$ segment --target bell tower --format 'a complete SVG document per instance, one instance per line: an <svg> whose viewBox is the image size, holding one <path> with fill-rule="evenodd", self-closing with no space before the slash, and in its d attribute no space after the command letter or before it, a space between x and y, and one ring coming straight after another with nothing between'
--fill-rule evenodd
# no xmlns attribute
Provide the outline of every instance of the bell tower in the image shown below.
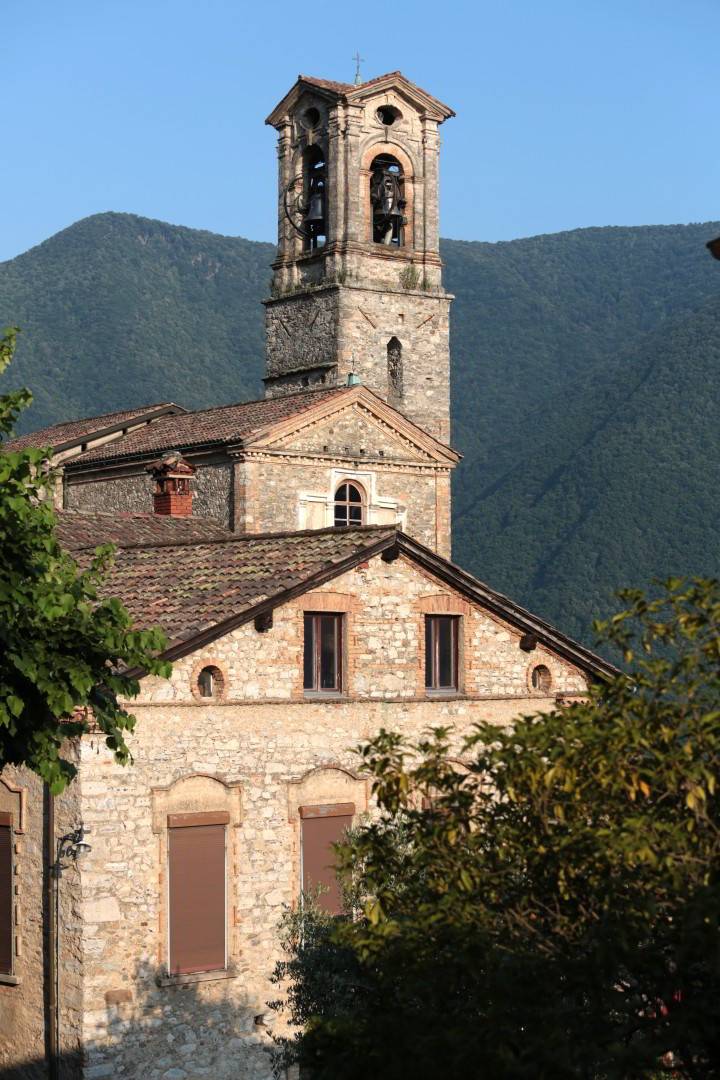
<svg viewBox="0 0 720 1080"><path fill-rule="evenodd" d="M438 233L438 127L455 113L408 80L398 71L356 86L302 76L265 121L278 131L278 241L270 298L265 301L267 342L266 396L274 397L303 389L346 384L349 376L367 386L437 438L449 442L449 296L443 288Z"/></svg>

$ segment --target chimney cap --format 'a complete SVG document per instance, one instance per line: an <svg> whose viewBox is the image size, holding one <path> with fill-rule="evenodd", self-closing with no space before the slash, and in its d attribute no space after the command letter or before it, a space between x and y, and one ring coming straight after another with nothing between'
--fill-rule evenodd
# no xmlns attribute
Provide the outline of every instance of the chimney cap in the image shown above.
<svg viewBox="0 0 720 1080"><path fill-rule="evenodd" d="M150 473L153 477L189 477L195 474L196 468L188 463L179 452L171 452L164 455L163 458L146 466L146 471Z"/></svg>

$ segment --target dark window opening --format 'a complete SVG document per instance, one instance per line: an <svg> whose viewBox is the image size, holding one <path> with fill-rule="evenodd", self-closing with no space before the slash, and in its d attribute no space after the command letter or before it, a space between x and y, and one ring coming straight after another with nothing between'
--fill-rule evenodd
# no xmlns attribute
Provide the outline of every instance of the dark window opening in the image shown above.
<svg viewBox="0 0 720 1080"><path fill-rule="evenodd" d="M385 126L390 126L402 117L400 110L393 106L387 105L379 107L376 111L376 115L381 124Z"/></svg>
<svg viewBox="0 0 720 1080"><path fill-rule="evenodd" d="M393 399L402 399L403 391L402 345L396 337L392 337L387 345L388 398Z"/></svg>
<svg viewBox="0 0 720 1080"><path fill-rule="evenodd" d="M0 973L12 975L13 950L13 871L12 848L12 816L8 813L0 813Z"/></svg>
<svg viewBox="0 0 720 1080"><path fill-rule="evenodd" d="M403 169L399 161L389 154L382 154L375 158L371 167L370 190L372 218L373 242L389 246L404 247L404 226L408 223L404 213L406 206Z"/></svg>
<svg viewBox="0 0 720 1080"><path fill-rule="evenodd" d="M304 245L306 250L317 250L325 245L327 237L326 165L322 149L316 144L307 149L304 158L304 181L305 203L303 210Z"/></svg>
<svg viewBox="0 0 720 1080"><path fill-rule="evenodd" d="M320 118L320 114L318 109L314 107L310 107L304 111L303 117L306 128L313 129L319 124Z"/></svg>
<svg viewBox="0 0 720 1080"><path fill-rule="evenodd" d="M458 690L458 626L459 620L457 616L427 616L425 622L425 684L427 689L453 691Z"/></svg>
<svg viewBox="0 0 720 1080"><path fill-rule="evenodd" d="M551 687L552 680L550 671L548 667L544 665L538 665L533 668L531 676L531 682L533 689L544 692L548 692Z"/></svg>
<svg viewBox="0 0 720 1080"><path fill-rule="evenodd" d="M342 615L335 614L329 615L309 614L304 616L304 689L308 691L331 692L341 692L342 682Z"/></svg>
<svg viewBox="0 0 720 1080"><path fill-rule="evenodd" d="M221 698L224 687L224 680L221 672L217 667L211 666L207 666L201 670L197 678L197 685L200 696L204 698Z"/></svg>
<svg viewBox="0 0 720 1080"><path fill-rule="evenodd" d="M334 515L334 527L358 526L363 524L364 514L364 502L363 493L360 487L352 483L347 482L340 485L335 494Z"/></svg>

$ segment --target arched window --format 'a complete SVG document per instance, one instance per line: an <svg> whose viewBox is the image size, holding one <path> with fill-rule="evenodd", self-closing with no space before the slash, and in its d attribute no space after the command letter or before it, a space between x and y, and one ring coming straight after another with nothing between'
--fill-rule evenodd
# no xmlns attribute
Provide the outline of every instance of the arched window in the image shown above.
<svg viewBox="0 0 720 1080"><path fill-rule="evenodd" d="M370 187L370 195L372 211L372 236L373 242L389 246L404 247L404 226L408 223L404 213L406 206L403 167L396 158L388 154L381 154L374 159L371 166Z"/></svg>
<svg viewBox="0 0 720 1080"><path fill-rule="evenodd" d="M356 525L362 525L364 521L365 497L363 489L355 483L345 482L336 489L334 508L334 527L342 527Z"/></svg>
<svg viewBox="0 0 720 1080"><path fill-rule="evenodd" d="M322 148L316 144L307 148L303 159L304 173L304 188L306 209L304 227L304 245L307 250L315 250L325 245L327 236L326 165Z"/></svg>
<svg viewBox="0 0 720 1080"><path fill-rule="evenodd" d="M387 345L387 368L388 390L388 400L402 401L403 393L403 381L402 348L401 342L396 337L392 337Z"/></svg>

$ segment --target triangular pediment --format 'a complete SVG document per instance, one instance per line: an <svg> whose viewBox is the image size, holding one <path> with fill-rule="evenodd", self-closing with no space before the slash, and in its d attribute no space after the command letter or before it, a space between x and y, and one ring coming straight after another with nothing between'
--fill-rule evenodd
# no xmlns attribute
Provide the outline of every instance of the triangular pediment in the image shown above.
<svg viewBox="0 0 720 1080"><path fill-rule="evenodd" d="M395 71L357 85L315 78L301 75L290 90L267 117L265 123L271 126L277 126L283 123L285 117L295 110L301 98L307 91L330 102L341 100L358 103L384 96L389 90L394 90L421 112L432 116L440 123L455 115L454 111L405 77L401 72Z"/></svg>
<svg viewBox="0 0 720 1080"><path fill-rule="evenodd" d="M268 426L244 440L242 445L249 450L260 450L344 456L346 446L354 455L362 449L367 460L382 459L452 467L460 458L459 454L424 431L365 387L359 386L342 391L304 411Z"/></svg>

